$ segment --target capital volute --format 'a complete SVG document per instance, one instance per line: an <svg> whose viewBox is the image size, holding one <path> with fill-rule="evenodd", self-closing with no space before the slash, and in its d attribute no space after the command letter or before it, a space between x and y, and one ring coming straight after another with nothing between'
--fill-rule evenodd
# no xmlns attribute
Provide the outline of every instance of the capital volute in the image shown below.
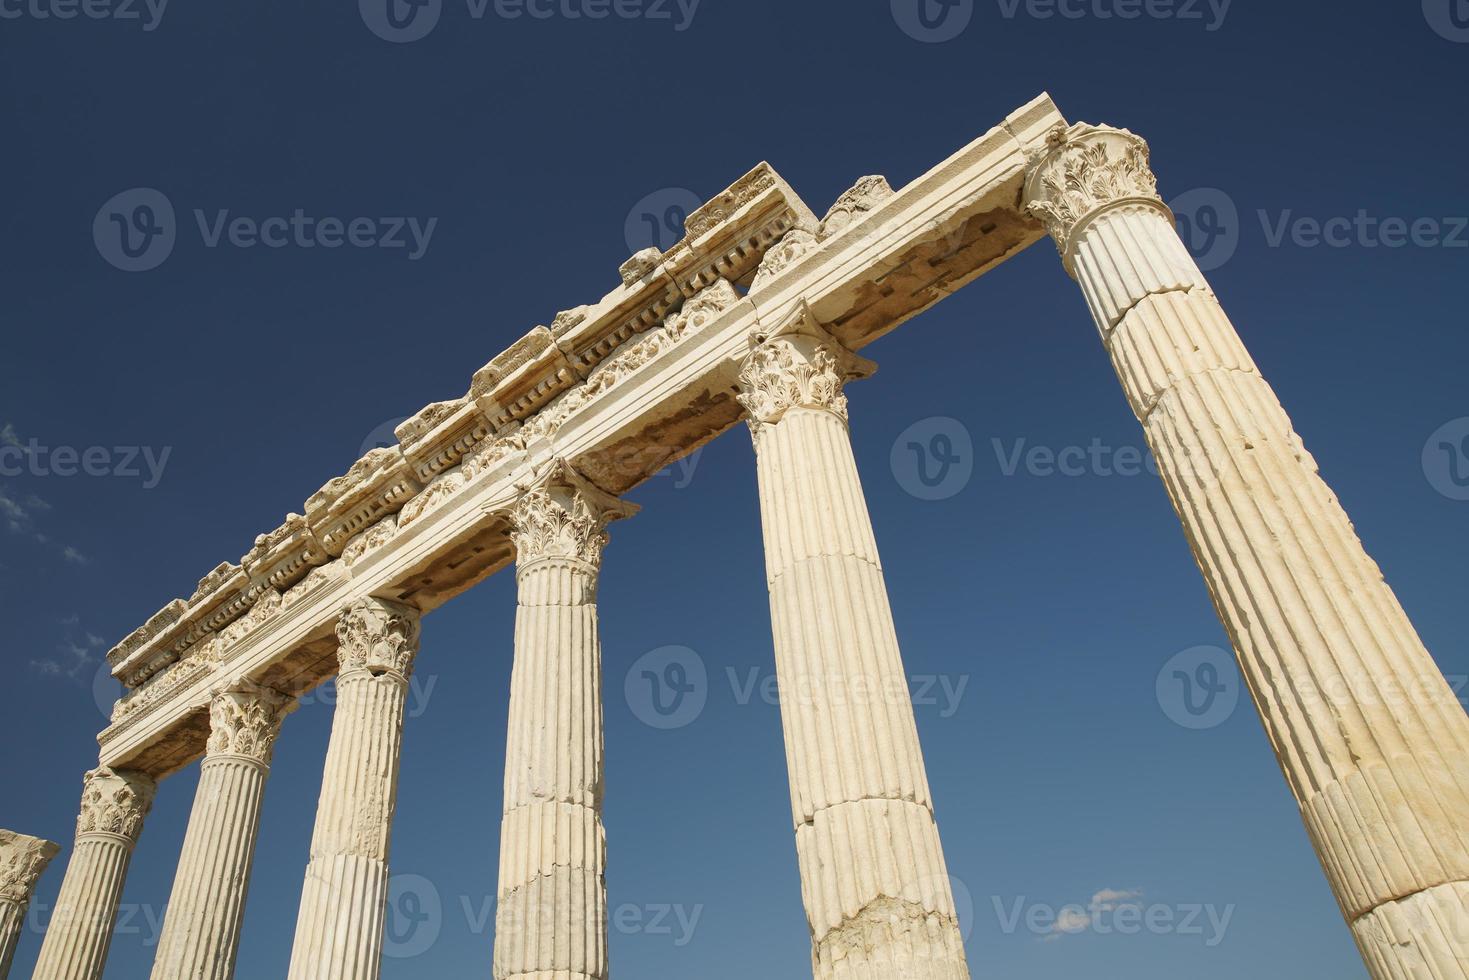
<svg viewBox="0 0 1469 980"><path fill-rule="evenodd" d="M378 676L391 675L405 680L410 676L419 645L421 631L420 612L412 606L372 597L363 597L355 600L343 609L337 621L338 655L341 675L366 671Z"/></svg>
<svg viewBox="0 0 1469 980"><path fill-rule="evenodd" d="M1147 142L1125 129L1079 123L1069 128L1059 126L1048 135L1047 148L1031 161L1025 185L1025 204L1028 211L1042 221L1056 243L1069 272L1072 268L1073 247L1081 231L1101 214L1116 207L1131 204L1159 212L1171 222L1173 216L1158 194Z"/></svg>
<svg viewBox="0 0 1469 980"><path fill-rule="evenodd" d="M84 775L84 786L77 826L78 837L90 834L115 835L136 842L141 832L144 819L151 807L156 787L155 779L144 773L102 766Z"/></svg>
<svg viewBox="0 0 1469 980"><path fill-rule="evenodd" d="M803 407L828 410L846 422L848 415L844 385L848 380L870 376L877 369L874 363L853 353L838 341L818 322L804 300L790 317L776 330L757 332L750 337L751 350L741 366L739 401L746 411L751 429L758 436L763 426L775 424L792 408Z"/></svg>
<svg viewBox="0 0 1469 980"><path fill-rule="evenodd" d="M241 681L214 689L210 703L210 734L206 749L207 757L238 756L252 759L263 765L269 765L282 720L295 706L295 700L280 693L246 681Z"/></svg>
<svg viewBox="0 0 1469 980"><path fill-rule="evenodd" d="M582 562L594 568L598 567L608 539L606 528L611 522L633 516L639 510L636 506L602 490L576 472L564 459L554 458L544 465L517 487L519 496L504 513L510 523L510 535L516 548L517 564L523 569L529 564L540 560L558 558Z"/></svg>
<svg viewBox="0 0 1469 980"><path fill-rule="evenodd" d="M0 900L22 905L29 902L37 881L49 863L59 851L57 843L0 829Z"/></svg>

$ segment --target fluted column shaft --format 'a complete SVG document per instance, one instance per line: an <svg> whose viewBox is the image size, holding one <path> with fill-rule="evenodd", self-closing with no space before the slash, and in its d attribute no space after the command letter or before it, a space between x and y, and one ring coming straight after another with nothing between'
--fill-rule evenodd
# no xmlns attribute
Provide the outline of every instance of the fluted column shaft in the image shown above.
<svg viewBox="0 0 1469 980"><path fill-rule="evenodd" d="M861 363L815 326L805 313L776 339L760 338L742 373L743 401L754 433L777 671L802 890L813 946L813 970L818 980L966 980L968 972L883 573L848 434L843 381L862 370Z"/></svg>
<svg viewBox="0 0 1469 980"><path fill-rule="evenodd" d="M245 685L222 690L210 701L211 731L152 973L152 980L229 980L234 974L264 789L275 738L289 702L279 694Z"/></svg>
<svg viewBox="0 0 1469 980"><path fill-rule="evenodd" d="M508 724L493 974L498 980L519 977L565 980L604 980L608 976L604 830L601 818L603 791L603 717L596 589L607 522L632 513L632 508L594 489L557 462L525 489L509 516L517 553L518 602Z"/></svg>
<svg viewBox="0 0 1469 980"><path fill-rule="evenodd" d="M130 860L156 789L154 780L144 773L100 767L86 774L74 848L33 974L36 980L96 980L102 975Z"/></svg>
<svg viewBox="0 0 1469 980"><path fill-rule="evenodd" d="M401 740L408 681L419 640L419 615L416 609L379 599L360 599L345 609L337 625L340 668L336 684L336 705L288 976L289 980L375 980L380 973L389 871L388 862L392 820L396 803Z"/></svg>
<svg viewBox="0 0 1469 980"><path fill-rule="evenodd" d="M1134 412L1140 418L1170 495L1319 857L1373 976L1382 980L1461 980L1469 976L1469 720L1353 528L1176 232L1170 215L1157 196L1144 142L1126 131L1082 126L1055 137L1029 178L1031 208L1046 221L1086 298Z"/></svg>
<svg viewBox="0 0 1469 980"><path fill-rule="evenodd" d="M35 885L49 863L59 851L59 846L53 842L0 829L0 980L4 980L8 977Z"/></svg>

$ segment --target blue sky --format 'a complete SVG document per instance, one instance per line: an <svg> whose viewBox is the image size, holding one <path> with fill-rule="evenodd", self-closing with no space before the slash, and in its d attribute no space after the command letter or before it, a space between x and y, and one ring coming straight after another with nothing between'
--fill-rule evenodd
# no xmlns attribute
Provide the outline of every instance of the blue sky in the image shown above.
<svg viewBox="0 0 1469 980"><path fill-rule="evenodd" d="M1156 170L1225 305L1447 676L1469 677L1462 619L1469 547L1469 343L1462 311L1466 250L1462 100L1469 36L1461 0L1355 6L978 0L953 7L775 2L483 4L444 0L430 31L399 42L371 4L137 5L61 20L48 0L2 0L0 100L8 143L0 305L6 368L0 395L0 605L8 631L0 720L11 755L0 826L70 843L82 772L95 763L103 651L339 473L393 421L466 388L471 373L532 326L605 293L630 250L669 234L668 217L768 159L819 214L860 175L880 172L900 187L1045 89L1071 119L1125 125L1151 140ZM1208 727L1192 727L1172 670L1203 680L1225 639L1159 482L1137 463L1142 442L1076 288L1044 242L865 351L882 369L850 390L854 444L884 559L949 866L957 882L975 976L1231 980L1365 977L1249 702L1226 666ZM654 978L810 975L776 705L751 441L738 429L632 495L642 514L615 527L602 578L612 963L616 975ZM404 745L387 978L488 976L514 600L513 578L502 574L428 617ZM238 975L251 980L284 975L331 714L320 696L286 720L268 793ZM146 978L196 781L187 771L165 781L137 852L107 977ZM153 268L135 272L92 226L105 202L136 187L157 190L175 211L173 249ZM653 727L640 679L649 657L703 669L702 709L679 729ZM299 212L318 235L358 223L360 245L263 245ZM957 459L937 494L919 481L911 442ZM65 852L40 883L33 920L41 922L61 883ZM26 932L14 975L27 976L41 938Z"/></svg>

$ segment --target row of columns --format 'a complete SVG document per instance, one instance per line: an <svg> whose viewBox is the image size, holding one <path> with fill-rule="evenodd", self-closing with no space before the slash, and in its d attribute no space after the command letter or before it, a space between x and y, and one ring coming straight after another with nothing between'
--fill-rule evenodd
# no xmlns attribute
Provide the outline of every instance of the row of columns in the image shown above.
<svg viewBox="0 0 1469 980"><path fill-rule="evenodd" d="M1173 228L1140 139L1122 130L1082 126L1059 132L1031 161L1025 203L1047 226L1083 293L1152 450L1310 835L1375 980L1469 980L1469 722ZM908 690L881 564L851 446L844 384L872 367L842 346L803 307L781 328L756 337L740 376L740 396L754 438L778 683L796 696L781 704L802 893L817 980L967 980L968 970L910 701L905 697L848 698L842 692ZM607 524L634 512L557 461L527 484L507 517L517 554L518 603L507 740L493 976L603 980L608 977L601 684L596 591ZM417 610L380 599L359 599L340 616L338 697L289 974L290 980L364 980L378 975L406 687L419 641ZM289 702L275 693L237 685L214 698L209 742L153 978L232 976L269 751ZM94 980L100 973L127 862L154 790L146 775L101 769L88 773L77 842L35 976L49 980Z"/></svg>

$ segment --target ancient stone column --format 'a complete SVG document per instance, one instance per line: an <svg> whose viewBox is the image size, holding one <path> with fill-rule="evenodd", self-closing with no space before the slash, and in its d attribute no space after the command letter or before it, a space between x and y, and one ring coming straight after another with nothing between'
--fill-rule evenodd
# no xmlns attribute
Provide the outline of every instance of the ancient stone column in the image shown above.
<svg viewBox="0 0 1469 980"><path fill-rule="evenodd" d="M605 980L608 974L604 831L600 815L603 795L603 719L596 591L607 523L634 513L635 508L599 491L557 460L527 486L509 515L517 559L518 600L508 725L493 973L497 980L519 977L549 980Z"/></svg>
<svg viewBox="0 0 1469 980"><path fill-rule="evenodd" d="M210 735L152 973L153 980L228 980L233 976L265 784L274 743L290 701L282 695L246 683L221 690L210 703Z"/></svg>
<svg viewBox="0 0 1469 980"><path fill-rule="evenodd" d="M1156 189L1145 142L1126 131L1082 125L1053 134L1048 151L1034 161L1027 185L1028 206L1047 223L1068 271L1078 280L1134 412L1142 423L1165 483L1319 857L1373 976L1382 980L1469 978L1469 720L1344 513L1182 242Z"/></svg>
<svg viewBox="0 0 1469 980"><path fill-rule="evenodd" d="M96 980L102 975L130 859L157 787L152 777L140 772L102 767L86 773L74 847L33 974L35 980Z"/></svg>
<svg viewBox="0 0 1469 980"><path fill-rule="evenodd" d="M797 848L816 977L849 980L959 980L968 976L962 940L935 819L906 678L881 565L849 438L844 382L871 369L824 332L805 309L773 336L759 338L741 373L743 402L754 437L778 680Z"/></svg>
<svg viewBox="0 0 1469 980"><path fill-rule="evenodd" d="M292 980L374 980L380 973L389 871L388 862L392 819L395 810L402 730L408 684L421 633L418 610L383 600L363 597L344 609L336 628L340 669L336 682L336 705L288 976Z"/></svg>
<svg viewBox="0 0 1469 980"><path fill-rule="evenodd" d="M59 852L59 846L52 842L0 829L0 980L7 979L36 882L54 856Z"/></svg>

